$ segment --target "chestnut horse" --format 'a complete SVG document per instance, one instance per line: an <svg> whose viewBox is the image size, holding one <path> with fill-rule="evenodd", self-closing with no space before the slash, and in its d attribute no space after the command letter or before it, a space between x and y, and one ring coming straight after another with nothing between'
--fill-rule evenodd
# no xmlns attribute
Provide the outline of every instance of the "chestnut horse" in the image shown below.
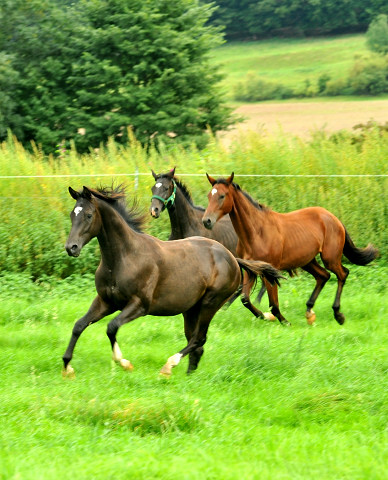
<svg viewBox="0 0 388 480"><path fill-rule="evenodd" d="M194 237L173 241L163 241L141 232L143 217L139 216L134 209L129 210L125 204L125 193L122 188L97 190L84 187L82 192L77 192L70 187L69 192L77 202L70 215L72 226L66 245L67 254L77 258L82 249L92 238L97 237L101 253L101 260L95 275L97 294L87 313L75 323L69 344L63 357L64 367L63 376L74 376L74 371L70 364L76 343L82 332L90 325L115 312L121 311L108 325L107 332L113 352L113 360L126 370L133 369L131 362L124 359L116 339L118 329L123 325L145 315L169 316L183 313L187 345L169 359L160 372L168 377L183 357L189 354L188 372L195 370L202 355L209 324L215 314L241 284L243 268L252 283L258 276L264 276L269 283L278 282L281 273L265 262L237 259L217 241L200 237Z"/></svg>
<svg viewBox="0 0 388 480"><path fill-rule="evenodd" d="M330 276L329 270L337 276L338 285L333 307L335 320L342 325L346 318L340 311L340 298L349 270L341 264L342 255L346 256L351 263L358 265L366 265L377 257L378 252L371 244L363 249L357 248L354 244L343 224L332 213L321 207L312 207L286 213L278 213L263 205L256 202L233 181L234 173L230 177L217 180L207 175L212 188L208 196L209 203L203 218L204 225L210 229L225 215L229 214L239 239L237 250L241 258L261 260L271 263L277 269L291 272L299 267L314 276L316 284L311 296L306 303L307 307L306 316L308 323L313 324L316 315L312 309L319 294ZM271 286L265 280L272 313L282 324L289 324L279 310L278 293L276 285ZM252 282L244 282L242 300L245 306L258 317L263 317L262 313L251 304L249 297ZM319 253L325 268L318 263L316 257Z"/></svg>

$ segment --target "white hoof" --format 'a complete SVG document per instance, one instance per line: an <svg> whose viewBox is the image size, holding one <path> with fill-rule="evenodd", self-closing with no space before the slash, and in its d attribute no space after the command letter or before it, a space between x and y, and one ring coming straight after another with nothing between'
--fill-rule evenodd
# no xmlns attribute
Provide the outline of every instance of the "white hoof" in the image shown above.
<svg viewBox="0 0 388 480"><path fill-rule="evenodd" d="M264 312L264 319L268 321L276 321L277 319L272 313L268 312Z"/></svg>
<svg viewBox="0 0 388 480"><path fill-rule="evenodd" d="M307 311L305 315L307 320L307 323L310 325L314 325L314 323L316 319L316 315L314 311L312 310L308 311Z"/></svg>
<svg viewBox="0 0 388 480"><path fill-rule="evenodd" d="M68 378L70 379L75 378L75 372L73 368L72 368L69 363L66 368L67 369L63 368L62 373L63 378Z"/></svg>
<svg viewBox="0 0 388 480"><path fill-rule="evenodd" d="M134 367L133 366L130 361L129 361L125 359L121 359L119 362L119 363L123 369L124 370L128 371L132 371Z"/></svg>

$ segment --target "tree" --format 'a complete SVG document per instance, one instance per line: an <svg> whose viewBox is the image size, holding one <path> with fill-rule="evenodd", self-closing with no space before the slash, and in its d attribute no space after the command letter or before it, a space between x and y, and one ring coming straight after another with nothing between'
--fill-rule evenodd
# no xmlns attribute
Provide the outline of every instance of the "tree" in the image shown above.
<svg viewBox="0 0 388 480"><path fill-rule="evenodd" d="M388 16L384 14L380 14L371 23L368 28L366 35L367 39L367 45L369 49L378 53L383 54L388 54Z"/></svg>
<svg viewBox="0 0 388 480"><path fill-rule="evenodd" d="M53 0L32 0L25 2L18 0L6 0L0 10L8 18L6 27L0 35L0 49L13 56L12 68L19 74L17 113L23 120L24 127L21 140L25 143L34 139L48 151L53 151L57 143L73 139L79 151L84 151L91 147L97 147L110 136L119 142L126 142L129 127L143 144L150 142L203 142L208 127L215 131L225 128L233 122L229 111L223 104L218 85L221 77L217 70L210 66L208 57L211 49L222 43L222 38L217 28L205 25L213 9L208 5L200 5L197 0L181 0L174 2L167 0L81 0L68 6Z"/></svg>

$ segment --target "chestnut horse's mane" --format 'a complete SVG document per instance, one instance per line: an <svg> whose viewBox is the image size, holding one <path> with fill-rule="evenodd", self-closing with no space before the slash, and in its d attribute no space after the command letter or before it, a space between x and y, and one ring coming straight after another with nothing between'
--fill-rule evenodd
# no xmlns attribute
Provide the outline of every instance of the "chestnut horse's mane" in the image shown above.
<svg viewBox="0 0 388 480"><path fill-rule="evenodd" d="M230 184L225 180L227 179L219 178L216 183L219 184L223 184L228 186L231 185L237 190L241 192L250 202L254 207L260 210L264 211L268 211L271 209L263 204L261 204L252 198L248 193L241 189L241 187L237 184L233 182Z"/></svg>

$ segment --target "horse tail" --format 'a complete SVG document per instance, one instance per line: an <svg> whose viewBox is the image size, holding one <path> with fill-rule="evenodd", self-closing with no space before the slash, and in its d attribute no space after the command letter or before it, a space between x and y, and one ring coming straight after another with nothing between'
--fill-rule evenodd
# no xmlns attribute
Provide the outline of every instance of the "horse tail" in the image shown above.
<svg viewBox="0 0 388 480"><path fill-rule="evenodd" d="M250 280L257 280L257 276L264 278L269 281L271 285L275 284L280 285L279 280L280 278L284 278L279 270L278 270L270 264L266 262L260 261L248 260L244 260L240 258L236 258L237 261L241 269L245 270L248 274Z"/></svg>
<svg viewBox="0 0 388 480"><path fill-rule="evenodd" d="M343 253L347 258L351 262L354 264L364 266L368 264L375 259L378 255L378 251L372 244L368 244L368 246L362 249L355 246L355 245L346 229L345 230L345 243Z"/></svg>

